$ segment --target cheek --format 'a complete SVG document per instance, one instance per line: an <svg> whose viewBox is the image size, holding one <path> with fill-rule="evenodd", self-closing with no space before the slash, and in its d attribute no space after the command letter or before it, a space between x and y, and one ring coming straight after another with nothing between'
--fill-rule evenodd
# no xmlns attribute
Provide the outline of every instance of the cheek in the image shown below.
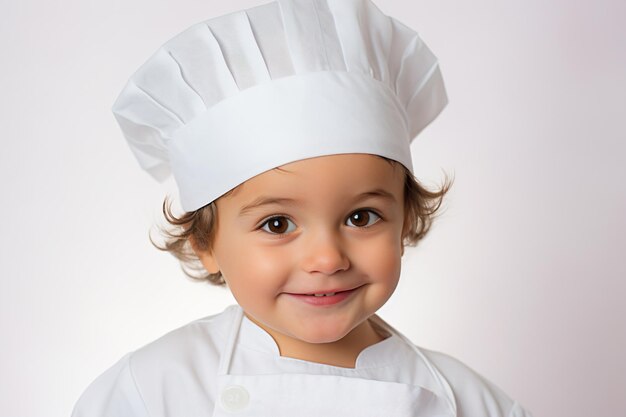
<svg viewBox="0 0 626 417"><path fill-rule="evenodd" d="M393 282L397 280L400 274L402 246L395 235L390 234L385 236L381 236L374 244L369 244L360 250L361 254L359 257L364 268L371 273L372 277L378 280Z"/></svg>
<svg viewBox="0 0 626 417"><path fill-rule="evenodd" d="M289 277L292 265L289 260L293 258L293 253L289 255L287 251L277 246L268 245L266 246L257 244L255 245L248 245L246 249L239 252L242 254L241 261L246 264L246 271L249 277L255 277L258 282L262 282L265 287L260 290L270 292L274 292L276 288L281 286Z"/></svg>
<svg viewBox="0 0 626 417"><path fill-rule="evenodd" d="M286 272L289 267L288 258L277 247L263 246L253 242L240 240L228 242L221 247L222 271L233 293L237 292L244 296L249 293L253 295L261 293L275 293L285 279Z"/></svg>

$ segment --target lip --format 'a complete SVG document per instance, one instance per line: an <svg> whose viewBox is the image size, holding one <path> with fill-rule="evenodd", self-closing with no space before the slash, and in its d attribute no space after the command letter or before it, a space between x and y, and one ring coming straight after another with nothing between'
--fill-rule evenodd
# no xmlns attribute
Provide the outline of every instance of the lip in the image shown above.
<svg viewBox="0 0 626 417"><path fill-rule="evenodd" d="M334 295L328 296L320 296L308 295L309 293L302 294L294 293L284 293L287 295L297 300L313 306L326 306L335 305L349 298L363 286L359 286L348 290L316 290L314 294L327 294L334 293Z"/></svg>

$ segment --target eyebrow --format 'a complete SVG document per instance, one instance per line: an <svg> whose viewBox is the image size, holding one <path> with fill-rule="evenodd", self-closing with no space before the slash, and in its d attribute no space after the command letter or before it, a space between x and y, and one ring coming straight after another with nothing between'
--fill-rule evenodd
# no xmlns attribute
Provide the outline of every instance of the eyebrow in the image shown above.
<svg viewBox="0 0 626 417"><path fill-rule="evenodd" d="M290 205L296 205L298 204L297 200L290 198L281 198L277 197L261 196L243 207L240 211L238 216L243 216L254 210L267 205L277 205L281 204ZM389 201L393 203L397 202L395 197L391 193L379 188L359 194L355 197L354 202L361 201L370 198L381 198Z"/></svg>
<svg viewBox="0 0 626 417"><path fill-rule="evenodd" d="M261 196L242 208L239 213L240 216L246 215L249 212L259 208L263 206L280 204L293 205L297 202L293 199L289 198L281 198Z"/></svg>
<svg viewBox="0 0 626 417"><path fill-rule="evenodd" d="M371 191L365 192L358 195L355 199L355 201L360 201L364 199L373 197L377 197L389 200L393 202L397 202L396 199L393 194L383 189L378 188L380 189L375 189Z"/></svg>

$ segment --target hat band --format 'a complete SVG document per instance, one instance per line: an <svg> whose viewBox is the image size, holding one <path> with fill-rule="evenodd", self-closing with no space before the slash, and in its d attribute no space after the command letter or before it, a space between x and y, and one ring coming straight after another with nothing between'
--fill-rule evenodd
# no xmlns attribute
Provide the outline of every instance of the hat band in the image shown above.
<svg viewBox="0 0 626 417"><path fill-rule="evenodd" d="M410 141L405 112L389 87L367 75L342 71L324 71L285 77L252 87L220 102L177 131L168 142L171 168L179 189L182 208L186 211L193 211L213 201L231 189L251 178L275 167L299 160L326 155L352 153L365 153L379 155L398 161L412 171Z"/></svg>

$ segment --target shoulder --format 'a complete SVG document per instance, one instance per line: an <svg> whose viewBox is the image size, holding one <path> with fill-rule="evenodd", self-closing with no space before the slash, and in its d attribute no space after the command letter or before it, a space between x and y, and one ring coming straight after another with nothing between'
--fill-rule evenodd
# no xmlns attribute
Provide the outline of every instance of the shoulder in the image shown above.
<svg viewBox="0 0 626 417"><path fill-rule="evenodd" d="M193 321L168 333L133 352L127 354L92 382L78 400L71 417L96 416L123 416L142 417L150 415L159 415L160 409L180 400L180 398L196 396L198 401L210 405L214 401L206 394L214 391L215 378L210 377L217 371L221 351L235 307L231 306L221 313ZM205 370L200 377L197 373L198 368Z"/></svg>
<svg viewBox="0 0 626 417"><path fill-rule="evenodd" d="M444 353L417 347L436 368L450 385L457 405L457 417L469 417L477 415L499 417L533 417L530 413L522 408L519 404L493 383L459 360Z"/></svg>
<svg viewBox="0 0 626 417"><path fill-rule="evenodd" d="M127 354L111 367L95 379L82 394L75 405L71 417L88 417L92 416L109 417L125 415L136 417L148 417L145 406L137 388L129 366L130 354Z"/></svg>
<svg viewBox="0 0 626 417"><path fill-rule="evenodd" d="M183 364L189 365L189 361L210 358L217 358L221 351L224 338L228 335L230 321L235 311L236 306L232 306L220 313L196 320L169 332L157 339L133 352L130 358L131 365L136 376L142 373L146 367L152 368L165 369Z"/></svg>

